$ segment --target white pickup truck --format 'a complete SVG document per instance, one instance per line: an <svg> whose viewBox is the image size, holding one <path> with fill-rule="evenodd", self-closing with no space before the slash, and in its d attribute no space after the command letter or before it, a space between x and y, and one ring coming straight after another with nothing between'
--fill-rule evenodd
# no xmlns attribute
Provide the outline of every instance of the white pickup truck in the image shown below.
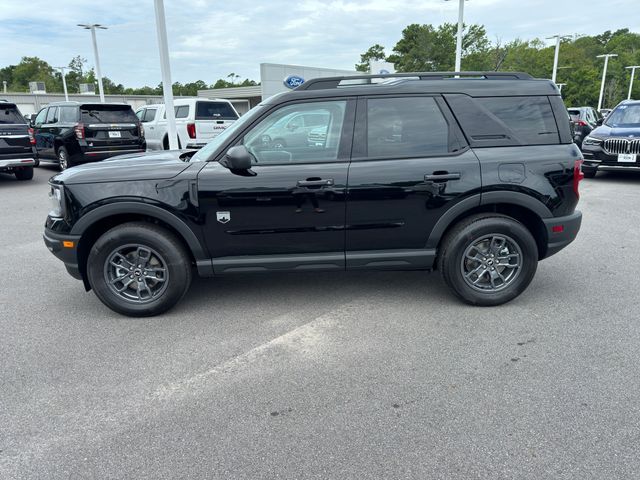
<svg viewBox="0 0 640 480"><path fill-rule="evenodd" d="M191 99L174 99L174 105L179 148L201 148L212 138L218 135L240 117L229 100L217 99L189 98ZM146 142L148 150L169 150L169 144L167 130L167 123L164 104L152 104L137 109L136 114L144 126Z"/></svg>

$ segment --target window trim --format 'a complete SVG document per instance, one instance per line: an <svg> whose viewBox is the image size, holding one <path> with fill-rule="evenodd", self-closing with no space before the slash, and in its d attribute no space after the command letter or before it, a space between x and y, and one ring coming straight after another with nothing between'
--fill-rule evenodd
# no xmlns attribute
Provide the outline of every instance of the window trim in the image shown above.
<svg viewBox="0 0 640 480"><path fill-rule="evenodd" d="M409 160L435 158L456 157L462 155L470 148L455 118L440 94L418 94L391 94L359 96L356 115L356 123L351 158L351 162L396 160ZM367 149L367 134L368 130L367 105L368 100L395 98L416 98L423 97L433 98L448 126L449 135L448 144L448 152L418 155L369 156Z"/></svg>
<svg viewBox="0 0 640 480"><path fill-rule="evenodd" d="M242 144L246 134L275 111L288 106L299 104L322 103L334 101L343 101L346 103L345 112L337 157L335 160L327 161L313 161L301 163L293 162L285 162L262 164L255 164L261 167L289 165L300 165L298 166L344 163L350 162L352 145L354 134L354 126L356 114L356 97L324 97L326 98L301 99L289 101L274 105L266 111L243 130L237 133L227 144L221 145L220 152L207 161L218 161L222 160L229 148Z"/></svg>

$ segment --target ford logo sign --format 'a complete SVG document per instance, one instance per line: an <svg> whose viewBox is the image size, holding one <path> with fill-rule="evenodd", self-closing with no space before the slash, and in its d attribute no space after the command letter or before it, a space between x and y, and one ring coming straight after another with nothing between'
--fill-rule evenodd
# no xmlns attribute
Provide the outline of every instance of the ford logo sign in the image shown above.
<svg viewBox="0 0 640 480"><path fill-rule="evenodd" d="M303 84L305 80L301 77L296 75L290 75L285 78L283 82L286 87L292 89L294 89L299 86Z"/></svg>

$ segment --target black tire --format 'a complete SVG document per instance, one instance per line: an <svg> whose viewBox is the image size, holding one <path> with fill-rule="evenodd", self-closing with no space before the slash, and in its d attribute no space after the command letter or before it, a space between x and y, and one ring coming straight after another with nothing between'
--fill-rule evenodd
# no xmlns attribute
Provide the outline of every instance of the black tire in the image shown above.
<svg viewBox="0 0 640 480"><path fill-rule="evenodd" d="M170 149L169 145L168 136L165 135L164 139L163 140L163 146L164 150L168 150ZM177 140L178 148L179 149L183 148L181 146L180 138L178 136Z"/></svg>
<svg viewBox="0 0 640 480"><path fill-rule="evenodd" d="M32 179L34 175L34 171L33 167L19 167L21 168L15 170L14 173L17 179L18 180L23 181L30 180Z"/></svg>
<svg viewBox="0 0 640 480"><path fill-rule="evenodd" d="M40 165L40 160L38 159L36 159L34 160L35 164L34 162L34 167L39 167Z"/></svg>
<svg viewBox="0 0 640 480"><path fill-rule="evenodd" d="M190 258L183 245L173 233L159 226L144 222L132 222L116 226L102 235L91 248L87 264L87 274L89 282L95 293L104 304L113 310L124 315L136 317L144 317L158 315L170 309L180 301L188 290L192 277L192 268ZM128 257L119 253L134 249L140 259L138 247L148 250L149 257L138 264L133 263L134 270L130 272L131 266L136 257ZM146 291L136 279L142 278L147 291L143 299L140 294ZM162 269L164 280L156 278ZM151 291L156 288L156 295ZM115 291L121 288L121 293ZM115 259L115 264L110 262Z"/></svg>
<svg viewBox="0 0 640 480"><path fill-rule="evenodd" d="M592 168L594 169L589 168L585 168L583 165L582 170L583 173L585 178L589 178L590 179L595 178L595 177L597 173L597 168Z"/></svg>
<svg viewBox="0 0 640 480"><path fill-rule="evenodd" d="M495 306L511 301L522 293L530 283L536 272L538 260L538 250L536 242L527 228L519 222L508 216L496 214L478 214L464 219L448 232L441 245L438 260L438 267L447 286L462 300L469 304L483 306ZM489 249L484 254L473 245L487 245L487 241L493 245L494 239L505 239L504 247L497 246L497 250ZM519 260L518 268L513 265L505 266L504 262L511 263ZM477 250L473 260L465 255ZM475 281L479 281L476 286L470 285ZM482 257L482 261L474 259ZM472 273L479 270L480 274ZM494 289L494 279L497 283ZM496 279L494 275L501 275Z"/></svg>
<svg viewBox="0 0 640 480"><path fill-rule="evenodd" d="M71 159L67 150L64 146L59 146L56 152L56 156L58 160L60 170L62 171L72 167L76 164L71 160Z"/></svg>

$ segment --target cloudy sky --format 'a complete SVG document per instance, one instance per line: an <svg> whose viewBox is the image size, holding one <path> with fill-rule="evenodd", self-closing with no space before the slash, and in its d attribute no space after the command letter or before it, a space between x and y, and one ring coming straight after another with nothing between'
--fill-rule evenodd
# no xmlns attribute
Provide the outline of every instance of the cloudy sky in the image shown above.
<svg viewBox="0 0 640 480"><path fill-rule="evenodd" d="M259 63L269 62L352 69L362 52L375 43L383 44L389 53L406 25L413 23L430 23L457 22L457 1L429 0L165 0L173 81L187 82L202 79L209 84L231 72L259 81ZM109 26L109 30L97 32L103 75L127 86L158 85L160 78L153 0L0 0L0 66L18 63L22 56L39 56L55 66L66 65L72 57L79 54L94 62L89 32L76 27L76 23L100 23ZM491 39L542 38L555 34L595 34L620 28L640 32L640 9L636 0L470 0L465 5L465 22L484 24Z"/></svg>

